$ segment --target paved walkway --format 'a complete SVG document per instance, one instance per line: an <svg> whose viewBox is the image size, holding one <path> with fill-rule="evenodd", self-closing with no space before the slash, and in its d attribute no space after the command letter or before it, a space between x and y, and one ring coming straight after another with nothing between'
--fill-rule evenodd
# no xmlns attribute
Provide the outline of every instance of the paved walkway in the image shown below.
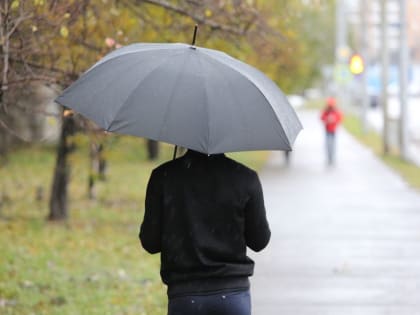
<svg viewBox="0 0 420 315"><path fill-rule="evenodd" d="M256 272L252 279L253 305L253 315L420 315L420 194L412 190L392 171L385 166L370 152L343 130L339 133L338 164L330 169L325 165L323 147L323 131L318 120L318 113L302 112L300 116L305 128L298 138L289 168L284 167L283 156L280 152L274 153L268 165L261 175L272 233L271 243L263 252L250 255L256 260Z"/></svg>

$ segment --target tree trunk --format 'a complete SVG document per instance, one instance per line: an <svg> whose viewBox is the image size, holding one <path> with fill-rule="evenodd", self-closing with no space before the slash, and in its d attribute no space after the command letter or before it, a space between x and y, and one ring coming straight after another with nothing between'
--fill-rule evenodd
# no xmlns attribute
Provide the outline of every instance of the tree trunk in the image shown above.
<svg viewBox="0 0 420 315"><path fill-rule="evenodd" d="M90 146L90 157L91 161L90 166L88 182L88 195L89 199L95 199L96 195L95 184L97 179L102 180L100 181L105 181L106 177L106 161L103 155L103 144L99 143L99 144L92 140Z"/></svg>
<svg viewBox="0 0 420 315"><path fill-rule="evenodd" d="M95 184L97 176L99 166L98 155L98 144L93 140L91 140L90 145L90 166L89 170L88 187L88 197L91 201L92 200L96 198L96 193Z"/></svg>
<svg viewBox="0 0 420 315"><path fill-rule="evenodd" d="M52 187L50 199L50 212L48 218L50 220L56 221L61 220L65 220L68 216L67 190L69 179L69 175L70 171L67 158L73 147L69 142L69 138L75 131L75 123L72 115L64 115L62 123L60 140L57 149L57 156Z"/></svg>
<svg viewBox="0 0 420 315"><path fill-rule="evenodd" d="M155 160L158 158L159 154L159 144L157 141L151 140L147 140L147 144L148 158L150 160Z"/></svg>
<svg viewBox="0 0 420 315"><path fill-rule="evenodd" d="M4 1L4 6L1 6L0 8L3 12L0 13L0 38L2 42L1 48L2 58L1 90L0 93L0 121L2 122L6 121L8 101L7 97L8 95L8 83L9 61L9 50L10 46L9 35L9 25L7 19L9 7L8 1ZM8 150L10 143L10 136L3 123L0 127L0 161L2 164L7 160L7 156Z"/></svg>
<svg viewBox="0 0 420 315"><path fill-rule="evenodd" d="M5 164L7 161L7 156L8 154L11 141L11 137L9 132L6 128L2 123L7 120L7 116L5 112L3 107L0 107L0 159L0 165ZM5 97L4 95L3 93L3 97Z"/></svg>

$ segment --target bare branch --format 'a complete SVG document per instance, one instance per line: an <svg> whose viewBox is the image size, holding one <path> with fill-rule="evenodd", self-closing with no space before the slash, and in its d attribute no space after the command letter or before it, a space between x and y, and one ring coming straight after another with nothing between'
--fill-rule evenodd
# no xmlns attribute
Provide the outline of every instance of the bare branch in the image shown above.
<svg viewBox="0 0 420 315"><path fill-rule="evenodd" d="M9 53L10 43L9 38L7 35L8 31L7 26L7 21L5 20L0 22L2 22L0 26L1 28L2 42L3 64L2 82L1 89L3 91L7 91L8 87L8 82L9 60ZM4 104L4 100L3 102L3 106L6 107Z"/></svg>
<svg viewBox="0 0 420 315"><path fill-rule="evenodd" d="M11 81L8 82L9 87L10 86L15 85L19 85L23 83L33 82L38 81L44 82L55 83L57 79L56 77L47 76L39 75L35 75L31 76L28 76L24 78Z"/></svg>
<svg viewBox="0 0 420 315"><path fill-rule="evenodd" d="M37 69L64 75L66 76L70 76L72 77L76 75L76 74L69 72L59 68L53 67L48 67L44 65L26 61L27 60L22 60L14 58L10 58L11 61L16 63L25 64L29 66Z"/></svg>
<svg viewBox="0 0 420 315"><path fill-rule="evenodd" d="M62 116L58 113L55 113L44 110L39 108L27 107L23 106L18 103L17 102L14 106L19 110L25 113L34 114L41 114L45 116L52 117L59 119Z"/></svg>
<svg viewBox="0 0 420 315"><path fill-rule="evenodd" d="M0 118L0 126L4 129L9 133L16 137L17 138L25 142L31 142L31 140L21 136L15 131L11 128Z"/></svg>
<svg viewBox="0 0 420 315"><path fill-rule="evenodd" d="M99 53L102 51L102 48L95 45L86 41L87 40L82 40L76 39L75 42L77 44L84 46L84 47L96 52Z"/></svg>
<svg viewBox="0 0 420 315"><path fill-rule="evenodd" d="M179 6L174 5L164 0L135 0L139 4L144 3L160 7L172 12L185 16L189 17L195 21L200 24L206 25L210 27L215 30L219 30L237 35L245 35L245 30L240 28L234 27L216 22L213 20L206 19L203 15L196 14L186 9ZM126 1L123 2L127 3Z"/></svg>
<svg viewBox="0 0 420 315"><path fill-rule="evenodd" d="M12 28L10 30L6 35L8 37L10 37L15 31L20 24L26 20L31 18L32 16L32 14L26 14L28 15L23 15L18 17L14 22L14 24Z"/></svg>

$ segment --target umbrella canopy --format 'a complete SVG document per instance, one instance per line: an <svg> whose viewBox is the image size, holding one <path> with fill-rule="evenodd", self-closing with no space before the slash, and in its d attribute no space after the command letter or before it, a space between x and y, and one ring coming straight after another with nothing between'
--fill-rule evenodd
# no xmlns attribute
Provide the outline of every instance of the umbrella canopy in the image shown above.
<svg viewBox="0 0 420 315"><path fill-rule="evenodd" d="M208 154L254 150L291 150L294 141L302 126L293 109L284 95L273 81L256 69L222 52L183 44L145 44L141 43L123 47L110 53L88 70L56 99L58 103L74 110L92 120L107 131L138 136L174 144Z"/></svg>

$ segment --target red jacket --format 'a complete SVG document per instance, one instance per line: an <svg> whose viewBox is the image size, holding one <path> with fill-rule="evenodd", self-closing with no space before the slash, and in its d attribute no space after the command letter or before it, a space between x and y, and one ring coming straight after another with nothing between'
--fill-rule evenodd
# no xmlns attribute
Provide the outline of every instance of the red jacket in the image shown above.
<svg viewBox="0 0 420 315"><path fill-rule="evenodd" d="M341 123L342 119L342 114L337 108L329 106L327 108L323 110L321 117L322 122L323 121L326 128L327 132L332 133L336 131L337 126Z"/></svg>

